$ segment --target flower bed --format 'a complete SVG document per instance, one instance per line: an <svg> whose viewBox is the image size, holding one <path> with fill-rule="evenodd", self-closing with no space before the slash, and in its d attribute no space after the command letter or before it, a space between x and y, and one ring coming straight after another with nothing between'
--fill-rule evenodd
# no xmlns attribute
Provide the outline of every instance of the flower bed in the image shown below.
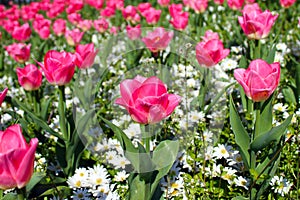
<svg viewBox="0 0 300 200"><path fill-rule="evenodd" d="M130 199L135 200L180 199L298 199L300 194L299 181L299 145L300 93L299 14L300 5L295 1L281 0L277 2L241 0L213 1L176 1L162 0L146 2L114 0L101 0L49 1L45 0L21 6L12 4L8 7L0 6L0 75L1 128L0 135L0 199Z"/></svg>

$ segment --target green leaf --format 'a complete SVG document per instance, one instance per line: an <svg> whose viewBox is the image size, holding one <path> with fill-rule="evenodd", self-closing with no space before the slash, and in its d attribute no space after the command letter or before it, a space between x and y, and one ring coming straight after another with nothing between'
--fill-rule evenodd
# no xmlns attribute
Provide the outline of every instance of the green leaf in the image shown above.
<svg viewBox="0 0 300 200"><path fill-rule="evenodd" d="M161 142L160 142L153 152L153 159L152 159L156 166L156 170L160 170L160 169L173 164L177 156L179 149L179 144L178 140L173 140L175 141L169 140L165 140ZM161 178L163 177L158 177Z"/></svg>
<svg viewBox="0 0 300 200"><path fill-rule="evenodd" d="M41 114L40 112L41 116L41 119L46 119L47 117L48 109L53 98L51 96L50 98L46 100L46 98L41 104Z"/></svg>
<svg viewBox="0 0 300 200"><path fill-rule="evenodd" d="M33 174L30 180L26 186L26 192L28 193L33 189L35 185L39 183L46 175L45 173L41 172L37 172L33 173Z"/></svg>
<svg viewBox="0 0 300 200"><path fill-rule="evenodd" d="M273 141L274 141L278 142L283 134L284 134L286 129L290 123L292 118L292 115L290 115L282 124L278 126L273 128L269 131L262 134L256 137L253 141L250 146L251 150L255 151L256 152L262 149L268 145Z"/></svg>
<svg viewBox="0 0 300 200"><path fill-rule="evenodd" d="M234 200L248 200L250 199L242 196L238 196L231 199Z"/></svg>
<svg viewBox="0 0 300 200"><path fill-rule="evenodd" d="M33 113L22 103L16 99L14 99L16 98L12 99L12 102L17 105L22 109L31 117L33 121L43 129L54 136L59 137L57 138L62 138L62 136L49 127L47 123L42 119Z"/></svg>
<svg viewBox="0 0 300 200"><path fill-rule="evenodd" d="M242 56L239 62L239 67L242 68L247 68L247 60L245 56Z"/></svg>
<svg viewBox="0 0 300 200"><path fill-rule="evenodd" d="M144 147L144 146L139 143L138 142L138 146L139 154L138 152L139 160L139 168L136 170L140 173L143 173L140 176L146 180L152 179L151 178L151 173L147 173L150 172L151 172L155 170L155 166L151 159L150 153L147 153ZM149 176L150 174L150 178Z"/></svg>
<svg viewBox="0 0 300 200"><path fill-rule="evenodd" d="M10 193L6 194L3 198L0 199L3 200L14 200L18 199L17 194L15 193Z"/></svg>
<svg viewBox="0 0 300 200"><path fill-rule="evenodd" d="M165 141L160 142L158 146L155 149L153 153L153 157L152 159L155 165L156 165L156 169L158 172L152 185L151 186L151 194L154 195L154 193L159 193L160 195L160 191L157 191L157 186L162 178L166 175L167 175L175 160L177 156L179 149L179 144L178 140L173 141L169 140L165 140Z"/></svg>
<svg viewBox="0 0 300 200"><path fill-rule="evenodd" d="M276 46L274 45L271 50L270 52L269 50L269 53L266 59L265 58L266 62L271 63L275 62L274 61L276 50Z"/></svg>
<svg viewBox="0 0 300 200"><path fill-rule="evenodd" d="M244 127L239 117L238 113L236 109L231 95L230 98L230 124L235 135L235 140L238 146L239 146L240 152L244 162L245 166L249 169L250 160L250 156L248 150L249 150L250 138Z"/></svg>
<svg viewBox="0 0 300 200"><path fill-rule="evenodd" d="M129 189L130 191L128 200L144 200L145 196L146 184L144 180L140 178L141 177L137 174L131 174L129 180L130 180Z"/></svg>
<svg viewBox="0 0 300 200"><path fill-rule="evenodd" d="M68 186L58 186L54 188L52 188L50 189L41 194L40 197L48 195L52 195L58 191L63 191L66 195L66 193L70 193L70 189L71 190Z"/></svg>
<svg viewBox="0 0 300 200"><path fill-rule="evenodd" d="M284 96L286 101L291 104L295 105L297 103L294 92L291 87L287 86L289 87L284 87L282 90L283 96ZM300 89L299 87L298 89Z"/></svg>
<svg viewBox="0 0 300 200"><path fill-rule="evenodd" d="M258 133L255 137L259 136L261 134L271 130L272 126L272 108L273 94L269 99L265 101L261 107L260 111L260 115L259 120L254 123L258 123L258 125L254 128L258 129L256 131L256 133Z"/></svg>

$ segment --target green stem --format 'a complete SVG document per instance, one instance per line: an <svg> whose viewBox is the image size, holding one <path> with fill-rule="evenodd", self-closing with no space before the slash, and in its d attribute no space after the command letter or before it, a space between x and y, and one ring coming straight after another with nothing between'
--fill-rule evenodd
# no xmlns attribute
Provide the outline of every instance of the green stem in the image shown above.
<svg viewBox="0 0 300 200"><path fill-rule="evenodd" d="M142 125L141 123L140 127L142 135L142 140L147 153L150 152L150 139L148 134L146 130L146 126L148 127L149 125Z"/></svg>
<svg viewBox="0 0 300 200"><path fill-rule="evenodd" d="M17 200L23 200L27 198L25 198L26 196L26 187L24 187L20 189L16 189L17 193Z"/></svg>
<svg viewBox="0 0 300 200"><path fill-rule="evenodd" d="M4 198L3 197L3 190L0 189L0 199Z"/></svg>
<svg viewBox="0 0 300 200"><path fill-rule="evenodd" d="M58 105L59 119L60 127L63 137L66 143L67 142L69 141L69 137L66 126L65 107L66 109L65 100L65 96L64 91L65 87L63 86L59 86L59 90L58 88L59 94L59 107Z"/></svg>

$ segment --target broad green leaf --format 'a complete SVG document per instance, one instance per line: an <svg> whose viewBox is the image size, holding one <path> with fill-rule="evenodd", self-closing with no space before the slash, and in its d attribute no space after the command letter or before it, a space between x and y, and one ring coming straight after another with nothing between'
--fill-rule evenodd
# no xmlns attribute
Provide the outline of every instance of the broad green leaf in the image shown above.
<svg viewBox="0 0 300 200"><path fill-rule="evenodd" d="M153 157L152 159L155 165L156 165L156 169L158 172L153 183L151 187L151 192L152 196L155 193L159 193L161 192L157 191L157 186L162 178L166 175L167 175L175 160L177 156L179 149L179 143L177 140L173 141L169 140L165 140L160 143L155 149L153 153Z"/></svg>
<svg viewBox="0 0 300 200"><path fill-rule="evenodd" d="M256 131L257 135L255 137L259 136L261 134L271 130L272 126L272 108L273 94L272 97L271 97L262 104L260 111L260 115L259 120L254 123L258 123L258 125L256 127L257 130Z"/></svg>
<svg viewBox="0 0 300 200"><path fill-rule="evenodd" d="M33 174L30 180L26 186L26 192L28 193L33 189L35 185L39 183L46 175L45 173L41 172L37 172L33 173Z"/></svg>
<svg viewBox="0 0 300 200"><path fill-rule="evenodd" d="M231 199L234 200L248 200L250 199L242 196L238 196Z"/></svg>
<svg viewBox="0 0 300 200"><path fill-rule="evenodd" d="M284 134L286 129L290 123L292 118L292 115L291 115L280 125L271 129L271 130L260 135L254 139L250 146L252 150L256 152L262 149L268 145L273 141L274 141L278 142L283 134Z"/></svg>
<svg viewBox="0 0 300 200"><path fill-rule="evenodd" d="M271 63L275 62L274 61L276 50L276 46L274 45L269 52L269 53L266 59L265 58L266 62Z"/></svg>
<svg viewBox="0 0 300 200"><path fill-rule="evenodd" d="M71 190L72 189L67 186L58 186L54 188L52 188L50 189L41 194L40 197L50 195L52 195L58 191L62 191L66 194L70 193Z"/></svg>
<svg viewBox="0 0 300 200"><path fill-rule="evenodd" d="M274 177L276 171L279 165L280 161L280 154L276 156L278 157L276 158L271 162L269 166L266 166L266 170L262 173L268 175L268 178L265 180L263 182L260 186L259 190L256 194L256 199L260 199L260 196L264 193L265 193L267 189L269 186L270 181L272 177ZM272 150L270 151L276 153L275 150ZM266 159L269 160L269 158Z"/></svg>
<svg viewBox="0 0 300 200"><path fill-rule="evenodd" d="M144 147L144 146L139 143L138 144L138 148L139 152L138 157L139 155L139 169L138 167L137 171L142 174L140 176L146 180L147 180L152 177L149 177L148 178L149 173L147 172L151 172L155 170L155 166L151 159L150 153L147 153ZM149 175L151 176L151 174Z"/></svg>
<svg viewBox="0 0 300 200"><path fill-rule="evenodd" d="M18 193L10 193L6 194L3 198L0 199L3 200L14 200L18 199L17 194Z"/></svg>
<svg viewBox="0 0 300 200"><path fill-rule="evenodd" d="M48 109L52 100L51 96L50 98L46 100L45 98L44 100L41 104L41 111L40 116L41 114L41 119L46 119L47 117Z"/></svg>
<svg viewBox="0 0 300 200"><path fill-rule="evenodd" d="M129 192L130 190L129 198L127 199L132 200L144 200L151 199L151 197L149 194L147 197L146 192L146 184L144 180L138 175L134 174L132 174L130 175L134 177L132 177L129 185Z"/></svg>
<svg viewBox="0 0 300 200"><path fill-rule="evenodd" d="M177 156L179 149L179 144L178 140L173 140L175 141L169 140L165 140L161 142L160 142L153 152L153 159L152 159L156 166L156 170L160 170L160 169L173 164ZM163 177L158 177L161 178Z"/></svg>
<svg viewBox="0 0 300 200"><path fill-rule="evenodd" d="M295 104L293 105L297 104L297 103L294 92L291 88L292 87L284 87L282 90L283 96L284 96L286 101L291 104Z"/></svg>
<svg viewBox="0 0 300 200"><path fill-rule="evenodd" d="M247 60L245 56L242 56L240 60L239 61L239 67L242 68L247 68L248 67L247 64Z"/></svg>
<svg viewBox="0 0 300 200"><path fill-rule="evenodd" d="M235 135L235 140L238 146L239 146L240 152L244 162L245 166L249 169L250 157L248 150L249 150L250 145L250 138L244 127L239 117L238 113L236 109L231 95L230 98L230 124Z"/></svg>

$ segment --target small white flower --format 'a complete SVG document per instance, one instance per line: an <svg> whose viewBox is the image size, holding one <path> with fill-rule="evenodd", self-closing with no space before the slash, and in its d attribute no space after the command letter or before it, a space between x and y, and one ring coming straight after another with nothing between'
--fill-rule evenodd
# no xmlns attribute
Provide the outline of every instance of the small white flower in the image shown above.
<svg viewBox="0 0 300 200"><path fill-rule="evenodd" d="M223 144L218 144L218 146L216 147L214 147L213 157L217 158L218 159L225 158L225 159L229 157L230 156L229 152L229 148L228 147L230 146L226 146Z"/></svg>
<svg viewBox="0 0 300 200"><path fill-rule="evenodd" d="M141 134L140 125L136 123L131 123L128 127L128 128L124 130L124 132L129 138L130 139L135 138L133 137L138 138L139 138L139 137Z"/></svg>
<svg viewBox="0 0 300 200"><path fill-rule="evenodd" d="M248 190L248 187L250 182L241 176L238 176L238 177L234 179L234 183L238 186L243 187L247 190Z"/></svg>
<svg viewBox="0 0 300 200"><path fill-rule="evenodd" d="M121 171L117 172L117 173L114 178L115 181L117 182L121 182L126 180L130 174L126 174L126 171Z"/></svg>
<svg viewBox="0 0 300 200"><path fill-rule="evenodd" d="M283 196L288 193L292 185L289 181L281 176L282 177L275 176L271 179L270 184L272 186L272 190L274 190L274 192L280 194L282 196Z"/></svg>
<svg viewBox="0 0 300 200"><path fill-rule="evenodd" d="M273 109L281 112L285 112L287 109L288 105L283 105L282 103L279 103L275 104L273 108L275 108Z"/></svg>

